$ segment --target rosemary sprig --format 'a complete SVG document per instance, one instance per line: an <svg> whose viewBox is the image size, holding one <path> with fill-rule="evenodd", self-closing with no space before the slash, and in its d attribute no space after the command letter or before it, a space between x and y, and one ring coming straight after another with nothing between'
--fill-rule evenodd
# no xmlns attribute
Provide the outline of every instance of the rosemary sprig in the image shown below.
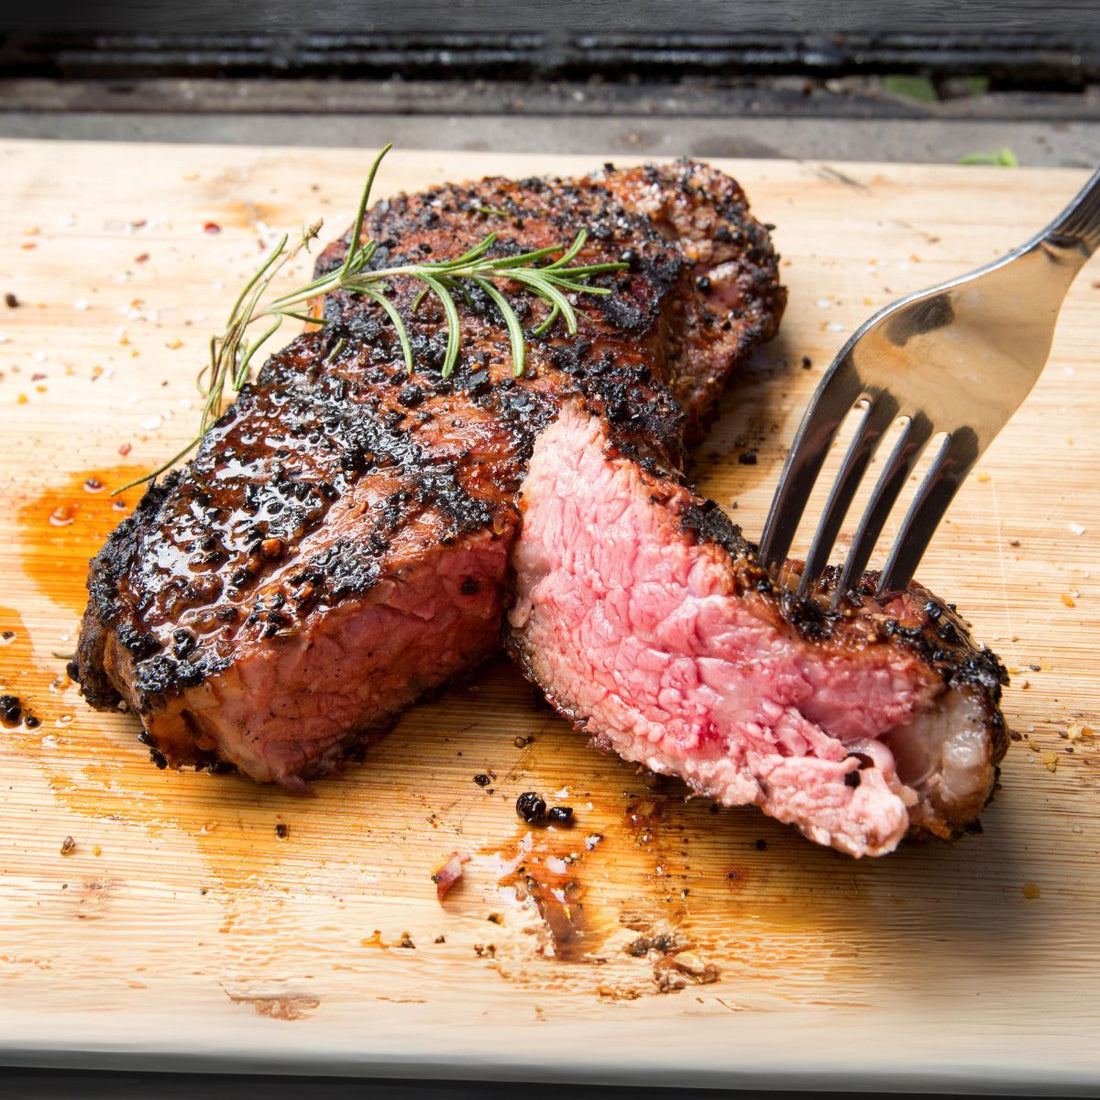
<svg viewBox="0 0 1100 1100"><path fill-rule="evenodd" d="M526 338L516 311L498 285L507 283L546 302L551 310L533 332L540 336L562 318L570 335L577 331L577 318L568 294L607 295L610 290L589 284L590 276L621 270L629 265L617 262L570 266L588 239L583 228L571 242L506 256L490 256L498 234L490 233L462 255L453 259L376 268L368 267L379 246L374 238L360 243L363 222L377 171L392 145L384 146L370 168L357 210L347 254L342 266L292 291L264 301L266 292L282 268L320 234L321 220L304 230L298 243L288 248L289 236L285 234L241 292L229 313L225 330L210 340L210 358L196 380L203 399L199 434L186 448L152 473L114 491L119 492L160 475L193 450L224 409L226 387L238 392L251 377L254 356L288 318L321 326L326 321L301 310L307 303L329 292L348 291L374 301L386 312L395 330L406 368L411 375L415 368L414 355L405 322L391 296L390 279L409 276L424 285L413 306L414 313L428 294L434 296L442 307L447 328L447 343L441 376L450 377L458 361L462 325L454 295L458 293L468 298L470 284L485 293L499 310L508 333L514 374L521 377L525 370ZM265 320L268 324L252 339L252 326ZM327 364L338 355L339 343L324 360ZM507 213L486 207L486 213ZM547 258L560 252L556 261Z"/></svg>

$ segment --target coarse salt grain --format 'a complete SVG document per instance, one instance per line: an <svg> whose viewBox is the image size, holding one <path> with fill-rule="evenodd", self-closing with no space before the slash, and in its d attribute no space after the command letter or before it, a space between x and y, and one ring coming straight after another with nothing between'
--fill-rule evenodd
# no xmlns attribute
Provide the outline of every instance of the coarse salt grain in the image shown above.
<svg viewBox="0 0 1100 1100"><path fill-rule="evenodd" d="M73 304L75 309L79 311L84 311L88 309L89 305L85 299L81 298L76 300Z"/></svg>
<svg viewBox="0 0 1100 1100"><path fill-rule="evenodd" d="M1076 522L1072 522L1068 524L1068 528L1071 533L1077 536L1083 535L1086 531L1086 527Z"/></svg>

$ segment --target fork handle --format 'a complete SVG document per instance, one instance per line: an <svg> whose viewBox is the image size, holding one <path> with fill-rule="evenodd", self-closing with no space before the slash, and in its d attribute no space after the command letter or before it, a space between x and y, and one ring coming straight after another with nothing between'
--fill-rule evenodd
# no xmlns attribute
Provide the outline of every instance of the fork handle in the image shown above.
<svg viewBox="0 0 1100 1100"><path fill-rule="evenodd" d="M1082 245L1090 257L1100 246L1100 169L1097 169L1084 187L1060 215L1042 232L1041 239L1064 245L1070 240Z"/></svg>

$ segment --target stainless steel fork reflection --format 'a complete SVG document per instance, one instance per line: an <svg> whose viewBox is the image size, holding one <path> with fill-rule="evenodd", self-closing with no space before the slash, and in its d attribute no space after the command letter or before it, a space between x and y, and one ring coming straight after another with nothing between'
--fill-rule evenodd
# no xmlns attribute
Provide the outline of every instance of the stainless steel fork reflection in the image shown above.
<svg viewBox="0 0 1100 1100"><path fill-rule="evenodd" d="M872 316L844 345L815 392L792 446L771 505L760 547L760 560L771 569L783 564L823 463L843 421L857 403L864 411L819 521L801 579L799 594L808 595L822 574L851 501L882 438L898 418L905 424L872 492L833 596L834 604L859 581L894 503L932 437L947 433L913 499L878 583L880 595L905 588L953 497L982 453L1024 400L1045 367L1060 309L1073 278L1100 244L1100 169L1061 215L1026 244L967 275L900 299Z"/></svg>

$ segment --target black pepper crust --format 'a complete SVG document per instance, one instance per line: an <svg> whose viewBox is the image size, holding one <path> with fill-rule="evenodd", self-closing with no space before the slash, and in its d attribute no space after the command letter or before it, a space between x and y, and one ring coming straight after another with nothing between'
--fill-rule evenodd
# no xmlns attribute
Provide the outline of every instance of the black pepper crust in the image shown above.
<svg viewBox="0 0 1100 1100"><path fill-rule="evenodd" d="M381 242L369 266L377 268L459 254L492 232L498 237L488 254L503 256L571 241L582 225L588 234L584 263L626 262L628 269L593 277L592 284L612 291L605 297L577 296L583 325L576 337L566 338L561 323L541 336L534 331L549 311L543 302L522 296L512 298L527 335L529 367L519 386L535 401L548 387L536 380L545 371L568 378L567 390L582 397L622 435L647 440L676 466L683 459L682 443L695 441L713 415L718 395L731 367L776 332L787 294L778 282L778 260L766 228L750 216L742 189L731 178L688 159L669 165L620 170L610 166L581 179L486 179L473 184L440 186L415 195L400 194L373 207L364 222L363 237ZM461 307L464 337L460 362L487 369L496 382L508 378L510 361L495 305L475 287ZM429 297L414 318L414 352L432 367L441 364L445 345L441 315ZM377 308L356 295L330 294L323 307L327 320L351 326L388 326ZM345 260L351 231L319 256L317 275L333 270ZM394 291L406 322L422 286L413 280L393 280ZM540 428L559 406L562 394L556 393L534 422ZM416 317L428 320L427 332L415 323Z"/></svg>

